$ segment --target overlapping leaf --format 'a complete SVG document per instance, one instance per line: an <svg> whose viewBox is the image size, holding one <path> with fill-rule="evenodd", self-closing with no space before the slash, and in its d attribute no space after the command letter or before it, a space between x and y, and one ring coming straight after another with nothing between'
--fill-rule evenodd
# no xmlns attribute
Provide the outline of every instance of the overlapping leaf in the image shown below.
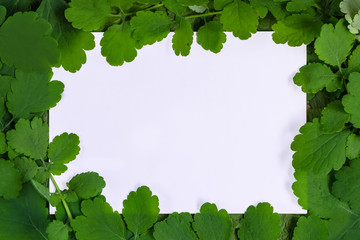
<svg viewBox="0 0 360 240"><path fill-rule="evenodd" d="M209 50L215 53L216 53L220 52L223 47L223 43L227 42L226 41L226 34L225 34L221 24L217 21L213 21L206 23L204 26L200 27L197 33L197 41L205 50Z"/></svg>
<svg viewBox="0 0 360 240"><path fill-rule="evenodd" d="M272 0L250 0L251 6L255 9L261 19L267 16L269 10L271 12L274 17L278 20L285 18L288 14L285 8L285 4L281 2Z"/></svg>
<svg viewBox="0 0 360 240"><path fill-rule="evenodd" d="M156 224L155 223L154 232L154 238L157 240L197 240L196 234L192 231L191 226L191 222L193 221L192 216L188 213L182 213L180 214L175 212L170 215L163 221Z"/></svg>
<svg viewBox="0 0 360 240"><path fill-rule="evenodd" d="M173 43L172 47L176 55L178 56L180 55L185 56L189 55L192 43L193 43L193 37L194 33L192 29L191 25L186 19L182 18L180 21L179 25L176 29L173 36L172 43Z"/></svg>
<svg viewBox="0 0 360 240"><path fill-rule="evenodd" d="M347 84L348 94L343 97L342 102L343 105L346 112L350 114L350 119L351 123L353 123L356 128L360 128L360 113L359 109L360 105L360 73L355 72L350 74L349 79L349 83Z"/></svg>
<svg viewBox="0 0 360 240"><path fill-rule="evenodd" d="M294 233L293 240L308 240L312 239L321 240L328 240L328 232L327 227L324 221L319 218L318 218L312 216L308 217L302 217L298 220L296 228L294 229Z"/></svg>
<svg viewBox="0 0 360 240"><path fill-rule="evenodd" d="M71 179L67 184L69 191L74 192L75 192L77 196L81 199L87 199L95 197L101 194L102 190L105 186L105 182L103 178L104 177L99 176L99 174L95 172L88 172L84 173L78 174Z"/></svg>
<svg viewBox="0 0 360 240"><path fill-rule="evenodd" d="M346 147L346 154L347 158L352 159L354 159L360 157L360 136L358 136L354 134L350 134L347 140Z"/></svg>
<svg viewBox="0 0 360 240"><path fill-rule="evenodd" d="M349 114L345 112L340 100L336 100L327 105L327 107L322 111L321 124L323 128L324 132L329 133L339 132L343 130L345 126L345 124L349 122L350 118Z"/></svg>
<svg viewBox="0 0 360 240"><path fill-rule="evenodd" d="M0 197L4 197L5 199L9 199L16 198L18 195L22 187L22 181L20 173L14 166L15 165L11 162L0 158ZM0 235L1 237L1 232Z"/></svg>

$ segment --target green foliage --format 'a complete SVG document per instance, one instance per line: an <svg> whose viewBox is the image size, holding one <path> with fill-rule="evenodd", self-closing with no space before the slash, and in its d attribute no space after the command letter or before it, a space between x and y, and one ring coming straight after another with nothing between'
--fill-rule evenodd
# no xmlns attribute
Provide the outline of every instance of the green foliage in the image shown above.
<svg viewBox="0 0 360 240"><path fill-rule="evenodd" d="M280 20L286 17L287 16L287 12L286 11L283 3L272 0L250 0L250 2L252 6L256 11L260 18L265 18L268 14L269 10L273 16L278 20Z"/></svg>
<svg viewBox="0 0 360 240"><path fill-rule="evenodd" d="M349 56L348 66L348 70L350 73L353 72L360 72L360 46L358 46L352 53L350 57Z"/></svg>
<svg viewBox="0 0 360 240"><path fill-rule="evenodd" d="M22 186L21 176L19 172L15 167L14 169L14 165L12 162L2 159L0 159L0 197L2 197L5 199L9 199L16 198L21 190Z"/></svg>
<svg viewBox="0 0 360 240"><path fill-rule="evenodd" d="M200 6L207 3L210 0L178 0L178 2L185 6Z"/></svg>
<svg viewBox="0 0 360 240"><path fill-rule="evenodd" d="M224 7L232 2L232 0L214 0L214 9L217 10L222 10Z"/></svg>
<svg viewBox="0 0 360 240"><path fill-rule="evenodd" d="M360 104L360 73L355 72L350 74L349 79L349 83L347 84L348 94L343 97L342 102L344 106L345 111L350 114L350 120L354 125L356 128L360 128L360 112L358 111Z"/></svg>
<svg viewBox="0 0 360 240"><path fill-rule="evenodd" d="M164 0L163 2L164 6L172 12L179 16L182 16L186 10L186 6L184 6L181 4L176 0Z"/></svg>
<svg viewBox="0 0 360 240"><path fill-rule="evenodd" d="M281 230L280 221L280 217L277 213L273 213L273 207L268 203L259 203L256 207L250 206L246 211L244 215L244 219L242 219L240 224L240 228L238 232L238 236L240 240L277 240L280 234Z"/></svg>
<svg viewBox="0 0 360 240"><path fill-rule="evenodd" d="M163 221L155 224L154 229L154 238L157 240L197 240L196 234L192 231L191 226L192 220L193 222L192 216L188 213L180 213L180 214L175 212L170 215Z"/></svg>
<svg viewBox="0 0 360 240"><path fill-rule="evenodd" d="M345 124L349 122L350 118L350 115L344 111L344 109L341 103L341 101L337 100L338 101L334 101L327 105L327 107L322 111L321 124L323 128L324 132L329 133L339 132L343 130L345 126Z"/></svg>
<svg viewBox="0 0 360 240"><path fill-rule="evenodd" d="M63 133L62 135L56 136L53 140L49 145L48 154L50 161L50 172L56 175L59 175L67 170L66 164L75 159L79 153L80 149L79 145L80 141L78 136L74 134Z"/></svg>
<svg viewBox="0 0 360 240"><path fill-rule="evenodd" d="M340 8L341 12L345 14L345 18L348 22L349 23L348 28L350 32L354 34L358 34L360 29L360 13L359 15L360 9L360 1L358 0L342 0L340 4Z"/></svg>
<svg viewBox="0 0 360 240"><path fill-rule="evenodd" d="M300 12L308 9L311 7L312 7L316 6L316 2L320 1L318 0L291 0L291 1L287 3L286 9L291 12Z"/></svg>
<svg viewBox="0 0 360 240"><path fill-rule="evenodd" d="M209 50L215 53L216 53L220 52L223 47L223 43L227 42L226 41L226 35L223 30L222 25L217 21L213 21L206 23L204 26L200 27L197 33L197 40L198 44L202 46L205 50Z"/></svg>
<svg viewBox="0 0 360 240"><path fill-rule="evenodd" d="M43 123L41 119L35 118L30 122L29 120L21 119L16 123L14 130L7 132L7 138L9 146L16 150L16 152L23 154L34 159L45 159L47 151L48 143L49 128L47 124Z"/></svg>
<svg viewBox="0 0 360 240"><path fill-rule="evenodd" d="M342 167L346 160L345 149L347 138L351 132L347 131L337 132L329 134L322 129L318 119L314 119L313 122L309 122L300 128L300 134L295 137L293 142L290 148L295 152L293 156L293 165L296 171L308 171L318 173L327 174L333 169L338 170Z"/></svg>
<svg viewBox="0 0 360 240"><path fill-rule="evenodd" d="M1 61L6 64L28 72L32 71L37 72L44 73L48 72L50 68L58 62L59 56L59 51L57 47L57 42L50 35L52 31L51 25L45 20L41 18L34 12L28 12L24 13L17 13L7 19L0 28L0 53Z"/></svg>
<svg viewBox="0 0 360 240"><path fill-rule="evenodd" d="M321 20L317 17L304 13L300 14L294 14L285 18L272 26L273 30L275 31L272 36L275 43L281 44L288 43L289 46L299 46L303 44L309 45L319 34L322 24Z"/></svg>
<svg viewBox="0 0 360 240"><path fill-rule="evenodd" d="M293 240L307 240L311 239L322 240L328 240L328 232L327 227L324 221L318 218L311 216L309 217L302 217L300 218L294 231L294 235Z"/></svg>
<svg viewBox="0 0 360 240"><path fill-rule="evenodd" d="M193 37L194 33L192 29L191 25L186 19L182 18L180 21L179 25L176 29L174 33L172 41L173 45L172 46L175 53L178 57L180 55L185 56L189 55L192 43L193 43Z"/></svg>
<svg viewBox="0 0 360 240"><path fill-rule="evenodd" d="M223 10L220 20L223 25L224 30L232 32L235 37L238 37L243 40L247 39L251 37L251 33L256 33L258 24L258 16L257 14L250 4L239 0L234 0L231 4L227 5Z"/></svg>
<svg viewBox="0 0 360 240"><path fill-rule="evenodd" d="M130 62L134 60L137 55L137 51L136 48L137 44L135 40L133 39L132 34L132 29L129 24L126 22L119 25L114 25L110 27L106 30L102 39L100 43L101 47L101 53L106 59L108 63L114 66L120 66L124 64L124 62Z"/></svg>
<svg viewBox="0 0 360 240"><path fill-rule="evenodd" d="M93 172L88 172L84 173L78 174L71 179L67 184L69 191L75 192L77 196L78 197L82 199L87 199L95 197L101 194L102 190L105 186L105 182L103 178L97 173Z"/></svg>
<svg viewBox="0 0 360 240"><path fill-rule="evenodd" d="M153 195L149 188L144 186L138 188L136 192L130 192L127 198L123 203L124 207L122 213L125 221L129 230L133 232L135 237L146 232L149 228L150 229L157 220L160 211L159 207L159 200L157 196Z"/></svg>
<svg viewBox="0 0 360 240"><path fill-rule="evenodd" d="M84 215L76 217L71 223L71 225L76 232L77 239L82 240L96 240L100 239L127 240L131 236L126 229L123 221L121 217L118 212L114 212L110 205L99 198L95 198L94 200L86 200L81 203L81 210Z"/></svg>
<svg viewBox="0 0 360 240"><path fill-rule="evenodd" d="M6 11L7 11L5 7L1 5L0 6L0 25L3 24L4 21L6 17Z"/></svg>
<svg viewBox="0 0 360 240"><path fill-rule="evenodd" d="M46 230L46 232L48 235L49 240L68 240L68 226L63 223L63 222L55 220L49 224Z"/></svg>
<svg viewBox="0 0 360 240"><path fill-rule="evenodd" d="M194 219L193 227L199 237L200 240L212 240L225 239L229 239L232 227L232 223L228 214L226 210L222 209L219 212L215 204L206 203L201 206L200 213L195 214Z"/></svg>
<svg viewBox="0 0 360 240"><path fill-rule="evenodd" d="M34 178L38 172L39 167L38 166L36 163L36 162L29 158L23 157L19 157L13 160L16 168L20 171L22 178L23 182L27 182Z"/></svg>
<svg viewBox="0 0 360 240"><path fill-rule="evenodd" d="M0 197L0 239L23 240L40 240L44 239L47 240L46 228L48 224L48 210L46 207L46 202L34 189L30 183L26 183L23 187L18 198L10 200L5 200Z"/></svg>
<svg viewBox="0 0 360 240"><path fill-rule="evenodd" d="M346 154L347 158L352 159L350 160L360 157L360 136L358 136L354 134L350 134L347 140L346 147Z"/></svg>
<svg viewBox="0 0 360 240"><path fill-rule="evenodd" d="M7 150L7 146L5 134L2 132L0 132L0 154L4 154Z"/></svg>

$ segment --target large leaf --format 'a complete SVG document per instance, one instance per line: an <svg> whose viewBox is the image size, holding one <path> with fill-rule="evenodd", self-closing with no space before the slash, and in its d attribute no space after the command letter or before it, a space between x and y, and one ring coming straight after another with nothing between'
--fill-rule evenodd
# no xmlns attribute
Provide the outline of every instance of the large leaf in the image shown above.
<svg viewBox="0 0 360 240"><path fill-rule="evenodd" d="M14 164L8 160L0 159L0 197L4 197L6 199L16 198L18 195L22 187L22 181L20 173L14 166Z"/></svg>

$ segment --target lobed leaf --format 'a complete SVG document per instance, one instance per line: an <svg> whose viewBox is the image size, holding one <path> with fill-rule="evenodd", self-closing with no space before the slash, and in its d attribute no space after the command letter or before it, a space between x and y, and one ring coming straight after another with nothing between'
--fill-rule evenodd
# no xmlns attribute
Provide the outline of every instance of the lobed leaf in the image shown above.
<svg viewBox="0 0 360 240"><path fill-rule="evenodd" d="M354 135L356 134L350 134L347 140L346 147L346 157L350 159L351 160L360 157L360 136Z"/></svg>
<svg viewBox="0 0 360 240"><path fill-rule="evenodd" d="M352 53L350 57L349 58L348 65L348 69L349 73L354 72L360 72L360 46L358 46Z"/></svg>
<svg viewBox="0 0 360 240"><path fill-rule="evenodd" d="M211 21L200 27L197 33L197 40L198 44L202 46L205 50L209 50L215 53L219 53L223 47L223 43L227 42L226 41L226 35L224 32L222 25L217 21Z"/></svg>
<svg viewBox="0 0 360 240"><path fill-rule="evenodd" d="M280 2L272 0L250 0L251 5L255 10L260 18L265 18L270 10L271 14L278 20L280 20L286 17L288 13L287 12L282 2Z"/></svg>
<svg viewBox="0 0 360 240"><path fill-rule="evenodd" d="M166 8L177 15L177 16L181 16L185 13L186 9L186 6L184 6L177 1L179 0L164 0L163 3Z"/></svg>
<svg viewBox="0 0 360 240"><path fill-rule="evenodd" d="M5 199L11 199L16 198L19 194L19 193L22 188L22 184L20 172L15 168L13 163L7 160L1 159L0 157L0 197L2 197ZM0 235L1 237L1 232Z"/></svg>
<svg viewBox="0 0 360 240"><path fill-rule="evenodd" d="M189 55L192 43L193 43L193 37L194 33L192 29L191 25L186 19L182 18L179 25L176 29L173 36L172 43L172 47L176 55L178 56L180 55L185 56Z"/></svg>
<svg viewBox="0 0 360 240"><path fill-rule="evenodd" d="M293 240L307 240L311 239L322 240L328 240L328 235L329 235L325 221L320 219L313 216L306 217L302 216L298 220L296 228L294 229L294 233Z"/></svg>
<svg viewBox="0 0 360 240"><path fill-rule="evenodd" d="M68 235L69 233L68 226L63 223L63 222L57 220L53 220L48 226L46 230L46 232L48 235L49 240L67 240L69 239Z"/></svg>
<svg viewBox="0 0 360 240"><path fill-rule="evenodd" d="M348 94L345 95L342 99L342 103L346 112L350 114L350 120L356 128L360 128L360 113L358 110L360 106L360 73L354 72L352 73L351 73L349 77L349 81L347 85Z"/></svg>
<svg viewBox="0 0 360 240"><path fill-rule="evenodd" d="M343 130L345 126L345 124L349 122L350 118L349 114L345 112L340 100L336 100L328 104L326 108L322 111L321 124L323 128L324 132L329 133L339 132Z"/></svg>
<svg viewBox="0 0 360 240"><path fill-rule="evenodd" d="M286 8L288 11L293 12L300 12L308 9L312 7L316 6L316 2L319 0L291 0L291 1L287 3Z"/></svg>
<svg viewBox="0 0 360 240"><path fill-rule="evenodd" d="M99 174L95 172L88 172L84 173L78 174L71 179L67 184L68 187L70 192L75 192L77 196L81 199L87 199L95 197L101 194L102 190L105 186L105 182L103 178L104 177L99 176Z"/></svg>

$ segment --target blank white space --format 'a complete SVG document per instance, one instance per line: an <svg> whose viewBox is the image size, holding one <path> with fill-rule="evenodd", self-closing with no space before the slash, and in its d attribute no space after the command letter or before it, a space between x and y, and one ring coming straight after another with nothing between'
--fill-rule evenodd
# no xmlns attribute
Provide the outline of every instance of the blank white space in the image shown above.
<svg viewBox="0 0 360 240"><path fill-rule="evenodd" d="M145 184L159 197L161 213L179 211L198 212L203 202L212 202L232 213L243 213L249 205L265 201L270 202L278 213L304 213L291 189L293 178L291 143L299 128L305 122L306 96L291 82L294 75L306 62L306 46L295 48L273 43L270 32L261 32L254 35L250 40L242 41L227 33L227 41L220 54L212 54L194 43L189 57L176 57L171 47L171 35L161 42L141 49L135 61L120 67L111 67L100 54L99 42L102 34L96 33L96 49L88 53L88 61L79 72L73 74L54 68L54 79L63 81L66 87L61 102L50 113L50 139L64 132L73 132L80 136L81 152L77 159L68 165L69 171L56 179L63 188L75 174L87 171L95 171L105 178L107 184L103 192L110 204L121 213L122 203L129 192Z"/></svg>

